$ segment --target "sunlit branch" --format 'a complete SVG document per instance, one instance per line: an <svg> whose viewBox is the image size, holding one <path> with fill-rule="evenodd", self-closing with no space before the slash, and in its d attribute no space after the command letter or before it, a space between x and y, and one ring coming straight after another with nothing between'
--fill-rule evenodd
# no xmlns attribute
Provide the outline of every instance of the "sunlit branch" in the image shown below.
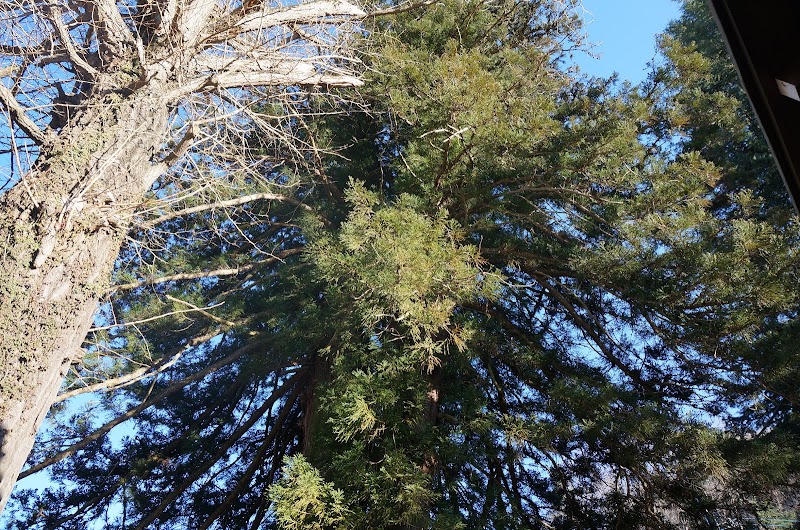
<svg viewBox="0 0 800 530"><path fill-rule="evenodd" d="M189 94L206 90L215 89L239 88L251 86L295 86L358 87L363 85L363 81L356 76L337 72L333 70L320 72L312 61L289 59L278 62L272 62L253 60L238 60L231 69L212 74L195 77L167 95L168 99L178 99ZM213 62L220 62L217 58Z"/></svg>
<svg viewBox="0 0 800 530"><path fill-rule="evenodd" d="M109 325L90 328L89 332L94 332L122 327L136 326L145 323L180 314L193 313L199 312L204 314L206 313L205 309L212 309L224 305L224 302L220 302L204 309L193 307L189 309L181 310L176 310L159 314L159 315L142 319L136 321L110 324Z"/></svg>
<svg viewBox="0 0 800 530"><path fill-rule="evenodd" d="M205 316L213 321L228 327L233 327L237 324L235 322L229 321L218 317L210 313L204 308L199 307L186 301L179 299L168 294L164 296L171 301L185 305ZM209 307L215 307L214 305Z"/></svg>
<svg viewBox="0 0 800 530"><path fill-rule="evenodd" d="M123 376L107 380L94 384L68 391L58 395L52 403L58 403L79 395L95 392L104 391L110 391L122 388L158 374L168 369L178 361L182 355L192 348L209 340L219 334L219 330L215 330L199 337L195 337L176 353L169 357L163 357L157 362L149 366L145 366L131 372Z"/></svg>
<svg viewBox="0 0 800 530"><path fill-rule="evenodd" d="M58 34L59 39L65 48L67 55L75 67L75 68L91 78L96 78L101 73L93 67L81 56L76 48L67 28L64 23L61 11L57 4L52 4L49 8L51 14L50 19Z"/></svg>
<svg viewBox="0 0 800 530"><path fill-rule="evenodd" d="M224 358L193 374L171 384L156 395L149 397L137 406L132 408L108 422L88 435L78 442L37 464L31 466L20 473L18 480L22 479L70 456L105 435L118 425L136 416L144 410L172 395L194 382L200 380L234 362L244 355L263 346L261 341L253 341ZM272 371L281 367L279 366L271 368Z"/></svg>
<svg viewBox="0 0 800 530"><path fill-rule="evenodd" d="M246 204L252 202L263 200L267 200L288 203L306 211L314 211L311 207L293 198L277 194L263 192L244 196L233 199L200 205L168 213L152 220L146 221L140 225L145 228L157 226L159 224L169 220L184 216L208 211L225 209Z"/></svg>
<svg viewBox="0 0 800 530"><path fill-rule="evenodd" d="M25 111L15 98L13 93L0 82L0 104L7 110L15 124L39 145L43 145L51 138L50 134L43 131L26 115ZM4 74L0 71L0 78Z"/></svg>
<svg viewBox="0 0 800 530"><path fill-rule="evenodd" d="M125 290L130 290L140 287L176 281L191 280L215 277L234 276L252 270L256 264L248 264L235 268L219 269L207 271L200 271L185 273L181 273L154 278L150 278L137 282L133 282L117 285L111 288L110 293Z"/></svg>
<svg viewBox="0 0 800 530"><path fill-rule="evenodd" d="M345 1L339 1L317 0L312 2L297 4L288 8L278 9L271 8L268 4L260 11L245 15L234 26L240 31L258 31L281 25L318 23L320 21L330 24L337 24L364 17L366 13L357 6Z"/></svg>

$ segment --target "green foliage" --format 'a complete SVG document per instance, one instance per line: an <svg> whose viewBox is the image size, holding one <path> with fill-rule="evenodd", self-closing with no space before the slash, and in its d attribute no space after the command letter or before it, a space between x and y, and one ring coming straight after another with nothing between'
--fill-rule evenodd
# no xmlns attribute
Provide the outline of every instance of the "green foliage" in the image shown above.
<svg viewBox="0 0 800 530"><path fill-rule="evenodd" d="M368 82L353 104L305 99L287 115L322 150L309 156L286 153L286 163L261 179L237 180L227 192L284 194L285 200L261 201L232 212L207 212L161 221L146 234L160 244L132 245L120 261L120 278L130 281L200 269L237 268L233 274L145 283L114 300L115 318L145 323L103 331L74 380L75 385L157 364L147 377L102 402L109 415L170 391L136 415L136 435L114 443L103 437L52 468L65 490L21 497L19 527L80 529L111 505L125 504L118 527L438 529L719 528L726 521L749 521L770 509L790 510L798 468L797 388L798 224L702 1L686 1L683 17L660 39L663 55L642 87L585 77L562 66L581 38L574 1L445 1L377 20L369 33ZM72 431L69 417L59 416L61 440L74 441L97 425L90 419ZM53 447L42 443L33 461L53 455ZM148 319L190 305L201 310ZM112 362L103 352L113 346L125 356ZM253 145L265 148L269 139L252 138Z"/></svg>
<svg viewBox="0 0 800 530"><path fill-rule="evenodd" d="M277 520L281 528L288 530L321 530L347 528L344 524L348 512L343 504L343 493L324 481L320 474L300 455L286 459L281 478L270 488L270 494Z"/></svg>
<svg viewBox="0 0 800 530"><path fill-rule="evenodd" d="M382 204L376 194L366 190L362 184L353 182L345 197L351 209L348 218L336 232L335 237L323 237L307 249L322 279L330 286L331 296L346 299L362 316L362 326L374 334L373 340L384 343L406 338L418 352L420 362L429 372L441 363L440 356L446 353L452 343L461 350L468 339L452 320L454 310L458 305L481 298L488 299L494 298L499 288L498 274L481 270L482 261L475 246L462 244L458 225L441 209L433 219L424 214L425 202L405 193L390 204ZM389 318L395 325L384 325Z"/></svg>

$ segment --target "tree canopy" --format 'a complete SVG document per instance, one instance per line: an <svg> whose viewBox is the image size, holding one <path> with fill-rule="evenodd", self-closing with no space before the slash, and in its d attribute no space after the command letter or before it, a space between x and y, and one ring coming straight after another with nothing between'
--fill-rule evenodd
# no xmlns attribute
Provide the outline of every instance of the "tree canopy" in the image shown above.
<svg viewBox="0 0 800 530"><path fill-rule="evenodd" d="M363 35L364 86L335 98L300 95L269 108L277 123L314 149L282 148L255 130L244 139L253 162L266 155L277 162L259 174L234 174L181 199L169 212L144 207L116 265L115 286L87 342L87 354L73 370L23 476L45 469L57 487L17 492L10 506L16 528L83 529L99 523L118 528L467 529L743 528L793 507L798 467L797 371L798 223L703 1L691 0L660 40L662 54L640 86L585 76L570 66L570 54L584 45L577 0L447 0L374 19ZM154 202L188 184L177 181L152 192ZM214 171L198 160L196 172Z"/></svg>

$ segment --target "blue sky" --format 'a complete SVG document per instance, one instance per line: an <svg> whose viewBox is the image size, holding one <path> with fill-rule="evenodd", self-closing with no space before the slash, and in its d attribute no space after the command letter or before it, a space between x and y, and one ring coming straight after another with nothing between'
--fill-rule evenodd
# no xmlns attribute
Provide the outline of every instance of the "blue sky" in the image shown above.
<svg viewBox="0 0 800 530"><path fill-rule="evenodd" d="M596 44L593 52L601 57L594 59L585 54L578 54L575 58L583 71L593 75L607 77L616 72L623 78L635 83L643 80L646 75L647 63L655 56L655 36L663 30L669 22L679 15L680 4L674 0L583 0L586 17L589 40ZM24 487L47 487L48 483L46 477L35 475L19 484ZM5 521L0 517L0 528Z"/></svg>
<svg viewBox="0 0 800 530"><path fill-rule="evenodd" d="M664 30L668 23L679 16L680 2L673 0L583 0L583 5L586 12L587 29L590 41L596 44L593 52L600 55L600 59L594 59L584 54L575 57L582 70L593 75L607 77L617 71L622 79L626 79L636 83L646 78L646 65L655 55L655 36Z"/></svg>

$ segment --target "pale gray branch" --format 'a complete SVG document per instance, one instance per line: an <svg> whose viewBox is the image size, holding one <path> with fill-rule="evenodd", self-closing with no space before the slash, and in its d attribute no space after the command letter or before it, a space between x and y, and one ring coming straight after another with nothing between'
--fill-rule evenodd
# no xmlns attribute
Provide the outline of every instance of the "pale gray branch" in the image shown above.
<svg viewBox="0 0 800 530"><path fill-rule="evenodd" d="M196 312L200 311L200 312L205 313L205 311L195 308L172 311L165 313L131 322L117 323L104 326L90 328L88 332L94 332L116 328L120 327L135 326L175 315ZM224 305L224 302L220 302L204 309L212 309Z"/></svg>
<svg viewBox="0 0 800 530"><path fill-rule="evenodd" d="M54 27L58 35L59 39L64 47L68 56L76 69L93 78L98 76L99 72L85 61L76 48L62 17L62 13L58 5L54 3L49 6L50 16L50 22Z"/></svg>
<svg viewBox="0 0 800 530"><path fill-rule="evenodd" d="M322 85L332 87L363 87L363 81L351 73L332 68L326 65L319 65L325 70L319 71L317 65L321 62L319 57L311 59L281 58L266 59L234 58L219 56L202 56L195 60L194 65L197 76L189 80L176 90L166 96L170 99L176 99L195 92L200 92L205 89L236 88L260 86L317 86Z"/></svg>
<svg viewBox="0 0 800 530"><path fill-rule="evenodd" d="M317 72L311 64L305 63L297 63L297 66L287 73L268 71L241 71L223 72L214 76L213 83L217 88L235 88L251 86L290 86L294 85L309 86L348 87L361 87L364 83L357 76L332 72Z"/></svg>
<svg viewBox="0 0 800 530"><path fill-rule="evenodd" d="M225 320L210 313L203 308L197 306L188 302L172 296L168 294L164 296L171 301L185 305L198 312L210 319L220 324L230 327L234 327L236 323L231 321Z"/></svg>
<svg viewBox="0 0 800 530"><path fill-rule="evenodd" d="M117 285L111 288L108 293L110 293L122 290L129 290L148 285L156 285L173 281L190 280L214 277L234 276L252 269L254 265L250 264L235 268L218 269L207 271L200 271L175 274L154 278L150 278L140 281Z"/></svg>
<svg viewBox="0 0 800 530"><path fill-rule="evenodd" d="M128 386L146 378L154 376L166 370L175 364L185 351L200 342L196 341L192 341L191 345L185 347L168 359L163 359L151 366L145 366L138 369L123 376L72 390L59 395L54 399L53 404L58 403L79 395L101 391L108 392ZM213 335L204 336L203 339L207 340L217 334L216 330Z"/></svg>
<svg viewBox="0 0 800 530"><path fill-rule="evenodd" d="M326 23L331 24L365 17L366 13L356 5L343 1L320 0L313 2L298 4L285 9L277 10L267 8L261 11L244 16L236 25L239 30L246 31L256 31L285 24L318 23Z"/></svg>
<svg viewBox="0 0 800 530"><path fill-rule="evenodd" d="M126 46L134 43L133 35L127 26L114 0L94 0L94 5L96 6L99 17L102 22L106 44L110 44L111 48L114 53L122 53Z"/></svg>
<svg viewBox="0 0 800 530"><path fill-rule="evenodd" d="M216 0L184 0L185 7L178 12L178 30L180 34L179 38L185 46L193 47L201 37L203 32L208 29L207 24L217 5Z"/></svg>
<svg viewBox="0 0 800 530"><path fill-rule="evenodd" d="M187 215L211 210L229 208L260 200L269 200L288 203L294 205L307 211L314 211L311 207L293 198L271 193L257 193L231 199L208 204L204 204L168 213L149 221L144 224L145 227L152 227L169 220Z"/></svg>
<svg viewBox="0 0 800 530"><path fill-rule="evenodd" d="M13 92L0 82L0 103L9 113L14 123L18 126L33 140L40 145L45 144L49 138L49 134L39 128L25 113L23 108L16 99Z"/></svg>
<svg viewBox="0 0 800 530"><path fill-rule="evenodd" d="M109 294L122 290L128 290L149 285L155 285L175 281L191 280L214 277L219 277L234 276L244 272L247 272L258 266L262 266L279 261L303 251L303 247L298 247L289 249L276 253L269 258L234 268L228 268L205 271L200 271L180 273L151 278L147 278L140 281L132 282L115 286L108 290Z"/></svg>

